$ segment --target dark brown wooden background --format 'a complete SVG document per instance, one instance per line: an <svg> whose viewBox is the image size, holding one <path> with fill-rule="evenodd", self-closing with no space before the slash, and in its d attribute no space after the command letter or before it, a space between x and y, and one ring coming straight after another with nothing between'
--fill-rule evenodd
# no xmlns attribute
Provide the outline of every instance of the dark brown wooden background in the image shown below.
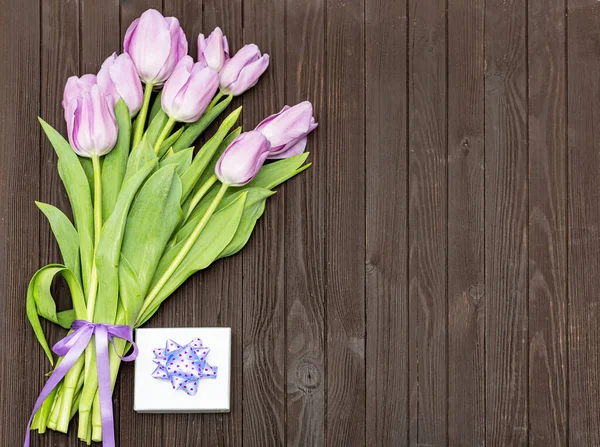
<svg viewBox="0 0 600 447"><path fill-rule="evenodd" d="M235 50L252 41L272 56L272 66L256 88L236 101L244 105L243 124L249 129L285 104L311 99L320 126L308 142L313 168L280 188L245 251L194 277L167 302L148 326L230 326L233 330L232 412L219 415L140 415L132 412L132 366L124 365L115 398L118 436L123 446L349 445L414 446L600 445L600 4L593 0L105 0L2 0L0 11L0 284L3 292L0 301L0 437L3 446L20 446L25 425L48 365L25 318L25 294L28 280L38 267L60 259L48 226L34 205L35 199L67 207L67 200L57 177L55 156L35 120L39 114L64 132L60 103L64 82L69 75L95 72L108 54L119 50L127 25L149 6L180 18L195 54L197 33L222 26ZM58 434L34 438L34 446L76 446L75 429L68 437Z"/></svg>

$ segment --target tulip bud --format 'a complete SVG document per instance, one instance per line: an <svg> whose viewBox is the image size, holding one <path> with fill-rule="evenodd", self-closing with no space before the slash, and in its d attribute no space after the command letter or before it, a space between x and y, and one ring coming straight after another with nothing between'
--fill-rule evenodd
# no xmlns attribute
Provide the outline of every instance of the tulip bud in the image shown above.
<svg viewBox="0 0 600 447"><path fill-rule="evenodd" d="M150 9L145 12L129 26L124 39L124 52L129 54L135 65L138 74L142 81L157 86L162 85L170 76L179 60L187 54L188 44L184 33L177 19L173 17L165 18L160 12Z"/></svg>
<svg viewBox="0 0 600 447"><path fill-rule="evenodd" d="M84 157L101 156L110 152L116 143L118 131L114 110L114 105L112 99L104 93L98 85L93 85L89 92L84 92L79 96L69 100L65 112L69 142L74 151L79 155Z"/></svg>
<svg viewBox="0 0 600 447"><path fill-rule="evenodd" d="M206 40L203 34L198 35L198 61L218 71L222 69L224 64L229 58L229 51L228 42L221 29L218 26L209 36Z"/></svg>
<svg viewBox="0 0 600 447"><path fill-rule="evenodd" d="M249 44L240 49L234 56L225 63L220 73L220 87L223 93L237 96L243 93L255 85L260 77L266 70L269 64L269 56L266 54L261 56L259 48L254 44Z"/></svg>
<svg viewBox="0 0 600 447"><path fill-rule="evenodd" d="M73 76L69 77L66 83L64 91L62 105L65 112L65 120L67 120L66 110L69 103L71 99L74 99L80 96L85 92L90 92L92 86L97 83L97 79L96 75L90 74L86 74L78 78L77 76Z"/></svg>
<svg viewBox="0 0 600 447"><path fill-rule="evenodd" d="M122 97L128 108L131 116L136 115L142 106L143 98L143 93L142 86L135 67L129 55L125 53L118 56L114 53L104 61L97 77L97 82L104 92L112 97L115 103Z"/></svg>
<svg viewBox="0 0 600 447"><path fill-rule="evenodd" d="M260 132L252 131L240 134L226 149L218 161L215 167L215 173L218 179L224 184L231 186L243 186L252 180L256 175L262 166L270 150L270 145L268 141Z"/></svg>
<svg viewBox="0 0 600 447"><path fill-rule="evenodd" d="M198 121L212 100L218 88L219 82L218 72L214 69L206 66L201 62L194 63L190 56L184 56L177 65L173 73L164 86L161 99L162 108L168 116L180 122L193 122Z"/></svg>
<svg viewBox="0 0 600 447"><path fill-rule="evenodd" d="M255 130L261 132L269 141L271 145L271 149L269 157L271 159L287 158L302 153L306 146L306 136L318 126L313 116L313 108L311 102L305 101L291 107L286 105L279 113L270 116L265 119L257 126Z"/></svg>

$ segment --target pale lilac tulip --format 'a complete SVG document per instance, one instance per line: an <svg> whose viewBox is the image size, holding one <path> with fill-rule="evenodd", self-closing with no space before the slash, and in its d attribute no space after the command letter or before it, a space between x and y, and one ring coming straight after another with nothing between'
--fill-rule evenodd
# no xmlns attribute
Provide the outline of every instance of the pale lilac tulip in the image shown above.
<svg viewBox="0 0 600 447"><path fill-rule="evenodd" d="M107 154L114 146L117 139L118 129L114 113L114 105L110 97L97 85L93 85L89 92L83 92L80 96L69 99L65 112L69 142L74 151L79 155L84 157L101 156Z"/></svg>
<svg viewBox="0 0 600 447"><path fill-rule="evenodd" d="M114 53L104 61L97 77L97 82L106 94L110 95L116 104L119 98L123 98L129 110L131 116L135 116L141 108L143 100L143 92L142 85L133 62L128 54L124 53L118 56Z"/></svg>
<svg viewBox="0 0 600 447"><path fill-rule="evenodd" d="M269 153L270 145L267 139L259 132L253 131L240 134L226 149L218 161L215 167L215 173L218 179L224 184L231 186L243 186L252 180L256 175L262 166Z"/></svg>
<svg viewBox="0 0 600 447"><path fill-rule="evenodd" d="M62 105L65 112L65 120L67 120L66 114L67 106L71 99L74 99L80 96L85 92L90 92L93 85L97 84L97 79L96 75L90 74L86 74L80 77L74 76L69 77L66 83L63 95Z"/></svg>
<svg viewBox="0 0 600 447"><path fill-rule="evenodd" d="M228 42L221 29L218 26L206 39L202 33L198 37L198 61L218 71L222 69L225 63L229 58L229 51Z"/></svg>
<svg viewBox="0 0 600 447"><path fill-rule="evenodd" d="M179 60L187 54L188 46L185 35L177 19L173 17L164 17L158 10L150 9L143 13L141 17L133 21L126 32L124 40L124 52L129 54L135 65L139 76L143 82L158 86L162 85L170 76Z"/></svg>
<svg viewBox="0 0 600 447"><path fill-rule="evenodd" d="M260 132L269 140L271 147L269 158L274 159L285 158L302 153L306 146L306 136L318 126L313 116L313 108L311 102L305 101L291 107L286 105L279 113L270 116L263 120L255 129Z"/></svg>
<svg viewBox="0 0 600 447"><path fill-rule="evenodd" d="M254 44L249 44L240 49L234 56L225 63L220 73L220 86L223 93L237 96L243 93L255 85L260 77L266 70L269 64L269 54L261 55L259 48Z"/></svg>
<svg viewBox="0 0 600 447"><path fill-rule="evenodd" d="M194 63L190 56L185 56L178 64L170 78L166 82L162 92L161 103L163 109L168 116L180 122L193 122L198 121L210 103L218 89L219 79L217 70L206 66L201 62Z"/></svg>

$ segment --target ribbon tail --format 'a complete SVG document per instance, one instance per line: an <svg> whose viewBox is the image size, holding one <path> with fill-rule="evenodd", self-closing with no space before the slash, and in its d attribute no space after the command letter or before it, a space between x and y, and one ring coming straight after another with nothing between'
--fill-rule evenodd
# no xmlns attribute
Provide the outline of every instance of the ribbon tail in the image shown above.
<svg viewBox="0 0 600 447"><path fill-rule="evenodd" d="M24 447L29 447L30 441L30 429L34 416L51 392L60 382L82 354L91 338L91 331L77 338L76 342L69 350L63 358L62 362L58 365L44 386L35 404L27 426Z"/></svg>
<svg viewBox="0 0 600 447"><path fill-rule="evenodd" d="M103 445L106 447L115 447L114 424L110 375L110 368L108 346L108 331L105 325L97 325L95 334L98 381L99 396L102 425Z"/></svg>

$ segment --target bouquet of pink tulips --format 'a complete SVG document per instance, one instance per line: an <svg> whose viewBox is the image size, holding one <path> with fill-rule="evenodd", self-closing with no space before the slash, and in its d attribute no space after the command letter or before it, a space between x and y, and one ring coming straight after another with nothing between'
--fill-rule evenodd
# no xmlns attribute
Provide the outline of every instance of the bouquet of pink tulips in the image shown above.
<svg viewBox="0 0 600 447"><path fill-rule="evenodd" d="M124 53L107 57L98 74L68 78L62 104L68 132L68 141L43 120L39 120L58 156L58 169L72 208L73 222L61 211L50 204L36 203L47 218L58 243L64 263L44 266L32 277L27 294L26 312L39 342L54 368L33 408L30 429L43 434L48 428L66 433L71 419L78 413L78 437L85 442L104 440L106 446L114 445L112 393L121 360L131 360L137 353L131 330L145 323L187 278L221 258L235 254L245 246L275 187L307 168L306 137L317 125L309 101L284 109L262 121L255 129L244 133L236 124L241 107L225 117L213 136L196 152L192 144L227 108L233 98L254 86L270 64L268 55L262 55L256 45L246 45L230 58L227 40L218 27L208 37L198 36L198 62L187 55L187 41L177 19L150 9L132 23L124 38ZM65 279L71 293L72 309L58 313L50 291L52 280L58 273ZM70 330L51 350L44 335L39 316ZM24 445L29 444L28 428Z"/></svg>

